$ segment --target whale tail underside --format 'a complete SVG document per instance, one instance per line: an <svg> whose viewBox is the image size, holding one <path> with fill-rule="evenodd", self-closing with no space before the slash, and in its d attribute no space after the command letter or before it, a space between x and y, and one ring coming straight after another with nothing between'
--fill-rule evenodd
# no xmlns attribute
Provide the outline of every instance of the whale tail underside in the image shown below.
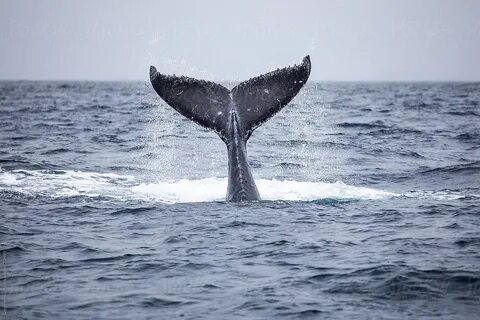
<svg viewBox="0 0 480 320"><path fill-rule="evenodd" d="M254 130L265 122L290 102L296 95L306 82L309 76L311 68L310 58L306 55L301 64L273 71L241 83L231 90L213 82L175 75L171 76L161 74L151 65L150 70L150 79L154 89L163 100L181 114L204 127L214 130L224 142L228 142L229 121L231 121L231 113L236 112L241 135L246 143Z"/></svg>

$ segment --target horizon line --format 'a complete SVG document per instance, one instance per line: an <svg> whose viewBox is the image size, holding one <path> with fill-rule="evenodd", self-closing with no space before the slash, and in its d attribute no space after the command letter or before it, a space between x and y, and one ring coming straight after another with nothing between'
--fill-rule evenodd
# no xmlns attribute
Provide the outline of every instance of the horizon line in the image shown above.
<svg viewBox="0 0 480 320"><path fill-rule="evenodd" d="M307 82L307 84L312 82L319 83L342 83L340 82L349 83L475 83L480 82L480 78L478 79L470 79L464 80L452 79L431 80L419 79L387 79L383 80L379 79L372 80L362 79L350 79L346 80L334 79L312 79ZM38 79L16 78L0 78L0 82L145 82L149 83L149 79L141 80L143 79L127 79L129 78L121 79L91 79L85 78L71 79L47 78L43 79L37 78ZM241 80L226 80L224 79L220 80L200 79L203 80L220 83L240 83L249 79Z"/></svg>

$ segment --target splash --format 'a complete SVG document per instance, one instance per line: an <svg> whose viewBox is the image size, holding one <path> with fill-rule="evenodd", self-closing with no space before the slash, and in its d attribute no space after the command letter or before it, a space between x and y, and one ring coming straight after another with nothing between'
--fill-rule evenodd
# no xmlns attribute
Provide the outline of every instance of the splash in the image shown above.
<svg viewBox="0 0 480 320"><path fill-rule="evenodd" d="M19 193L27 196L53 198L82 196L91 198L98 197L104 197L124 201L149 201L167 203L211 202L225 200L228 181L224 178L214 177L199 179L183 179L148 183L132 175L122 175L111 173L102 173L67 170L17 170L5 171L0 166L0 192L4 191ZM480 194L466 194L453 190L441 190L437 191L421 190L415 190L402 193L397 193L366 187L351 186L339 181L333 183L267 179L255 179L258 189L263 200L272 201L278 200L293 201L311 201L328 199L339 200L376 200L397 197L446 201L458 200L472 197L480 199Z"/></svg>
<svg viewBox="0 0 480 320"><path fill-rule="evenodd" d="M167 203L224 201L227 188L227 178L182 179L177 181L164 181L153 183L146 183L138 180L133 176L108 173L101 173L77 171L25 170L14 170L7 172L0 168L0 190L20 193L25 195L55 198L77 196L96 197L100 196L126 200L157 201ZM379 199L395 196L395 193L363 187L350 186L342 182L331 183L321 182L302 182L298 181L257 179L257 186L263 200L277 200L308 201L320 199L344 199L348 200Z"/></svg>
<svg viewBox="0 0 480 320"><path fill-rule="evenodd" d="M163 181L152 183L146 183L131 175L120 175L112 173L102 173L66 170L19 170L5 171L0 166L0 191L14 192L29 196L53 198L72 197L76 196L113 198L122 201L156 201L164 203L179 203L225 201L228 179L215 177L199 179L182 179L174 181ZM455 200L470 196L480 197L480 195L467 195L452 191L414 191L398 194L387 191L365 187L351 186L339 181L334 183L267 179L257 179L256 183L263 200L272 201L278 200L295 201L310 201L327 199L344 200L376 200L394 197L417 198L440 200Z"/></svg>
<svg viewBox="0 0 480 320"><path fill-rule="evenodd" d="M379 199L396 195L385 191L347 185L342 182L331 183L319 182L304 182L285 180L285 181L262 179L258 179L256 182L259 192L263 200L279 200L302 201L309 201L321 199L346 199L344 200ZM189 202L222 201L225 199L225 195L227 188L227 178L205 178L207 179L191 180L184 179L174 182L163 182L151 184L142 184L132 188L134 192L147 198L156 199L167 202Z"/></svg>
<svg viewBox="0 0 480 320"><path fill-rule="evenodd" d="M57 198L62 197L79 196L83 195L92 197L101 196L105 196L118 197L123 188L135 179L131 176L122 176L111 173L100 173L76 171L40 170L14 170L7 172L0 168L0 190L16 192L31 196L40 196Z"/></svg>
<svg viewBox="0 0 480 320"><path fill-rule="evenodd" d="M0 191L14 192L29 196L37 197L56 198L82 196L91 198L98 197L111 198L122 201L149 201L167 203L211 202L225 200L228 181L224 178L213 177L200 179L183 179L172 181L161 181L153 183L148 183L130 175L120 175L112 173L102 173L67 170L17 170L5 171L0 166ZM397 197L442 200L455 200L467 197L480 197L480 195L467 195L452 191L423 191L419 190L398 194L392 192L366 187L351 186L339 181L334 183L267 179L257 179L256 184L263 200L272 201L278 200L293 201L311 201L328 199L341 200L376 200Z"/></svg>

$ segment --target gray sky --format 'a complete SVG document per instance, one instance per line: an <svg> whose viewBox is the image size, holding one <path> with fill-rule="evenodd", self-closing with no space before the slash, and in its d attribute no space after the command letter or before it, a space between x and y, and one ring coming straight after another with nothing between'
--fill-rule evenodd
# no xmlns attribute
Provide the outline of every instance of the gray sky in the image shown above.
<svg viewBox="0 0 480 320"><path fill-rule="evenodd" d="M480 0L423 0L393 1L381 0L321 1L317 0L187 1L114 1L80 0L76 1L0 0L0 79L38 79L147 80L149 65L154 64L161 72L181 74L212 80L242 80L276 68L300 62L303 55L310 54L312 61L312 80L480 80Z"/></svg>

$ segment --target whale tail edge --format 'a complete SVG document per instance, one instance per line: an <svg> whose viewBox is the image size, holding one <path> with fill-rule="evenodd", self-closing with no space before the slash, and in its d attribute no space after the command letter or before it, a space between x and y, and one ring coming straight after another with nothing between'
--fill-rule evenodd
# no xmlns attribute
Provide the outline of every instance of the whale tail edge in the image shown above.
<svg viewBox="0 0 480 320"><path fill-rule="evenodd" d="M182 115L204 127L211 129L217 133L224 142L228 143L228 132L231 126L231 113L235 112L238 117L241 137L247 142L253 131L264 123L289 103L297 94L309 78L311 67L310 57L306 56L299 65L276 70L250 79L239 84L230 90L219 84L210 81L200 80L188 77L162 74L158 72L154 66L150 66L150 80L154 89L163 100Z"/></svg>

